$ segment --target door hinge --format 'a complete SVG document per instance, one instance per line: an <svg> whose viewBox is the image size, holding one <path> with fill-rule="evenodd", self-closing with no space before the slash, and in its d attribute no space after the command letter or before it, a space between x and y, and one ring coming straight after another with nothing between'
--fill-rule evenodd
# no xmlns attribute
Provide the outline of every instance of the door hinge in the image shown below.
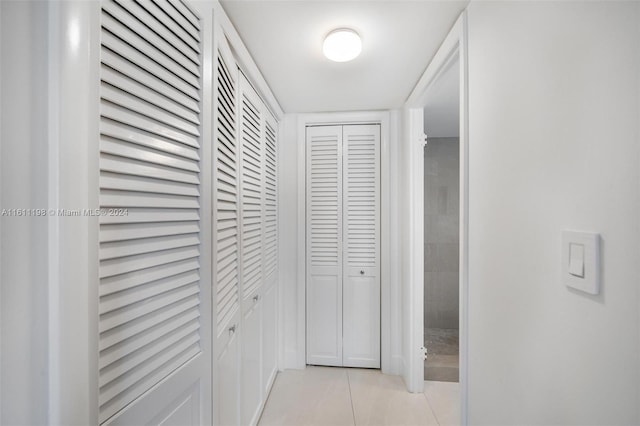
<svg viewBox="0 0 640 426"><path fill-rule="evenodd" d="M423 360L427 360L428 356L428 351L426 347L421 345L420 350L423 355Z"/></svg>

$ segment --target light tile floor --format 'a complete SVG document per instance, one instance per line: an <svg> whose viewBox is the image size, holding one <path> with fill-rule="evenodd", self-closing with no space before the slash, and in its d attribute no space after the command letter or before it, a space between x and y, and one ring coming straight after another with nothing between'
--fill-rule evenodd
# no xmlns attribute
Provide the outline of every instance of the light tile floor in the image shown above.
<svg viewBox="0 0 640 426"><path fill-rule="evenodd" d="M401 377L384 375L378 370L328 367L308 367L304 370L287 370L278 374L258 425L264 426L313 425L317 426L346 425L459 425L459 383L425 382L425 393L412 394L408 392Z"/></svg>

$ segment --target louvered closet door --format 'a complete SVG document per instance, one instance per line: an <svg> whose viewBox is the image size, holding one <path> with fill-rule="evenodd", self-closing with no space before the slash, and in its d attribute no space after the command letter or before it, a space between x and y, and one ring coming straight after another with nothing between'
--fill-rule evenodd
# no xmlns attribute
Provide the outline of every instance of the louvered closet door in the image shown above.
<svg viewBox="0 0 640 426"><path fill-rule="evenodd" d="M344 226L343 239L344 243L343 296L343 365L349 367L380 368L380 233L380 175L379 171L380 125L351 125L343 127L343 186Z"/></svg>
<svg viewBox="0 0 640 426"><path fill-rule="evenodd" d="M241 254L242 312L241 387L241 424L256 424L260 411L262 399L261 370L261 334L263 278L263 223L264 167L263 163L264 139L264 122L262 101L244 75L240 72L239 113L241 202Z"/></svg>
<svg viewBox="0 0 640 426"><path fill-rule="evenodd" d="M263 261L264 287L262 305L263 303L262 352L262 376L263 398L266 399L268 392L277 372L277 338L276 334L277 310L277 201L277 122L271 114L265 111L264 156L264 199L263 218L264 240Z"/></svg>
<svg viewBox="0 0 640 426"><path fill-rule="evenodd" d="M306 142L306 196L307 316L307 364L373 368L380 368L380 176L380 125L345 125L307 127Z"/></svg>
<svg viewBox="0 0 640 426"><path fill-rule="evenodd" d="M208 410L201 406L201 397L208 394L210 383L210 349L207 344L209 332L210 295L200 273L202 241L201 226L201 89L200 19L182 2L161 0L135 2L120 0L102 2L101 33L100 207L111 214L100 216L99 353L99 422L113 424L209 424Z"/></svg>
<svg viewBox="0 0 640 426"><path fill-rule="evenodd" d="M239 292L240 276L240 208L239 153L237 108L238 72L232 54L224 36L220 34L217 41L218 44L214 85L215 89L214 172L214 254L215 258L214 277L214 286L216 305L216 383L216 401L217 425L235 425L240 424L239 410L240 344L238 337L240 330L240 296Z"/></svg>
<svg viewBox="0 0 640 426"><path fill-rule="evenodd" d="M307 283L306 287L307 311L307 363L314 365L342 366L342 360L342 230L343 223L342 216L343 205L342 192L342 126L319 126L306 128L306 221L307 225L306 242Z"/></svg>

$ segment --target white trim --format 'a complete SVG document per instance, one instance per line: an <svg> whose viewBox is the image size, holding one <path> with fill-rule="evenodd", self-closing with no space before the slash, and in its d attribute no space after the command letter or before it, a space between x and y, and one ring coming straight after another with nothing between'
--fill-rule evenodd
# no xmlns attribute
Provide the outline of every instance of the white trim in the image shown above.
<svg viewBox="0 0 640 426"><path fill-rule="evenodd" d="M409 349L407 362L409 370L407 385L409 392L422 392L424 381L424 362L422 350L424 335L423 329L424 271L424 168L424 154L423 111L419 108L408 109L409 130L408 134L409 186L409 276L409 303L407 315L409 315L408 327Z"/></svg>
<svg viewBox="0 0 640 426"><path fill-rule="evenodd" d="M214 4L214 13L216 14L218 23L222 28L230 45L233 50L240 68L248 74L247 76L258 93L262 98L271 112L279 122L283 119L284 112L267 83L235 28L220 3L216 1Z"/></svg>
<svg viewBox="0 0 640 426"><path fill-rule="evenodd" d="M280 183L280 167L277 166L281 163L282 142L286 135L285 121L284 118L277 123L276 153L277 175L276 183L277 187L276 193L277 197L277 261L278 263L276 275L276 292L277 304L276 313L277 317L276 322L277 358L277 368L279 372L285 370L286 361L284 331L285 326L283 313L285 304L284 297L283 280L281 274L282 269L281 264L283 260L283 245L280 236L281 224L280 226L281 215L280 211L281 207L281 195L279 192L282 186Z"/></svg>
<svg viewBox="0 0 640 426"><path fill-rule="evenodd" d="M468 349L469 335L469 305L468 301L469 293L469 196L470 187L469 172L469 110L468 49L468 29L467 14L465 10L460 18L459 30L460 104L460 186L460 230L459 237L461 242L460 246L459 265L460 288L459 297L459 309L461 313L460 322L460 363L459 368L461 380L461 425L468 425L468 367L469 353Z"/></svg>
<svg viewBox="0 0 640 426"><path fill-rule="evenodd" d="M402 318L401 306L402 290L401 286L402 280L401 251L401 222L400 217L401 213L400 205L402 185L400 182L402 174L399 166L400 146L402 127L402 115L400 110L392 110L390 114L390 125L389 132L391 136L387 149L383 146L382 159L384 157L382 175L389 178L382 181L382 195L389 207L382 216L383 235L387 231L388 245L388 257L381 260L388 263L388 269L382 271L382 280L387 279L395 285L390 285L390 291L388 295L390 303L389 310L390 319L388 329L390 345L390 364L388 374L401 375L404 370L404 358L402 352ZM386 328L383 323L383 332L382 339L385 339L384 333ZM385 173L384 167L389 168Z"/></svg>
<svg viewBox="0 0 640 426"><path fill-rule="evenodd" d="M60 376L58 368L59 362L60 326L59 322L60 314L58 307L60 290L59 269L59 218L55 215L51 215L47 218L48 222L48 277L49 283L48 306L49 310L48 315L49 381L48 420L52 423L60 418L61 395L58 391L60 387ZM60 96L59 91L58 53L60 48L57 35L59 31L59 2L51 2L49 6L48 33L49 52L48 65L48 133L49 137L48 146L48 208L59 209L59 169L58 165L59 155L59 117L57 105Z"/></svg>
<svg viewBox="0 0 640 426"><path fill-rule="evenodd" d="M200 420L206 423L213 423L215 404L213 385L214 373L214 348L215 336L214 314L213 267L213 181L214 121L208 118L213 117L215 105L214 78L216 66L217 52L215 22L214 12L209 2L185 2L185 5L201 20L201 49L200 53L202 74L200 78L201 86L200 92L201 98L201 135L199 139L201 156L200 163L201 170L200 189L201 218L200 223L200 297L205 301L200 307L202 330L208 331L201 334L201 356L206 357L202 367L207 369L200 381ZM209 301L208 309L203 309Z"/></svg>
<svg viewBox="0 0 640 426"><path fill-rule="evenodd" d="M298 215L297 220L298 229L297 236L297 291L297 327L295 359L295 368L304 369L306 365L306 250L306 152L305 148L306 142L306 125L302 116L298 116L296 125L296 138L298 150L298 157L297 161L298 169L298 186L297 211Z"/></svg>
<svg viewBox="0 0 640 426"><path fill-rule="evenodd" d="M404 105L405 108L423 108L426 102L428 90L437 80L451 65L457 55L464 34L466 34L466 9L461 14L442 43L432 60L409 96Z"/></svg>
<svg viewBox="0 0 640 426"><path fill-rule="evenodd" d="M357 112L316 113L298 115L297 125L298 157L298 241L297 272L297 315L298 331L296 340L297 346L295 368L306 368L306 264L305 260L306 234L306 223L305 219L306 201L305 191L306 161L305 144L306 127L310 125L355 124L368 124L379 123L381 127L381 305L381 369L384 374L398 374L397 362L393 362L391 354L391 311L390 252L389 213L389 174L390 166L389 162L391 117L388 111L363 111Z"/></svg>
<svg viewBox="0 0 640 426"><path fill-rule="evenodd" d="M1 44L2 36L2 4L0 4L0 99L2 99L2 42ZM2 327L0 327L0 383L4 383L2 373L3 369L1 365L5 365L2 362L4 350L2 341L3 343ZM2 275L0 272L0 320L2 320L2 307L3 301L1 288L5 288L2 285ZM2 386L0 386L0 423L3 419L2 415L4 402L2 391ZM2 137L2 109L0 104L0 142ZM1 172L2 164L2 143L0 143L0 170ZM0 184L0 211L2 211L2 187ZM2 244L0 243L0 269L2 266ZM2 225L0 221L0 242L3 241L2 238Z"/></svg>
<svg viewBox="0 0 640 426"><path fill-rule="evenodd" d="M97 208L99 170L98 165L99 87L100 3L79 1L53 3L50 21L56 23L49 30L52 41L51 62L48 71L55 80L49 79L49 112L55 112L48 118L51 142L50 176L58 181L51 182L48 190L51 202L64 209ZM77 217L72 220L61 218L51 221L49 248L52 258L51 281L49 305L52 322L49 326L50 342L49 424L97 424L98 414L98 230L98 217ZM69 39L69 28L77 28L79 38L77 42Z"/></svg>
<svg viewBox="0 0 640 426"><path fill-rule="evenodd" d="M463 11L406 102L405 110L409 115L408 125L409 145L411 152L420 145L414 140L423 132L423 118L422 111L430 87L452 64L459 57L460 89L460 256L460 296L459 300L460 314L460 377L461 399L461 425L468 425L468 296L469 288L468 253L469 239L468 235L469 197L469 167L468 154L469 150L468 109L467 12ZM423 185L424 165L421 154L419 159L411 158L409 171L411 220L409 233L410 241L410 265L409 300L413 301L407 314L411 319L410 323L408 373L410 391L417 392L422 389L423 377L422 355L418 349L423 343L423 334L418 335L418 329L423 329L423 254L424 246L423 223L424 212L423 195Z"/></svg>

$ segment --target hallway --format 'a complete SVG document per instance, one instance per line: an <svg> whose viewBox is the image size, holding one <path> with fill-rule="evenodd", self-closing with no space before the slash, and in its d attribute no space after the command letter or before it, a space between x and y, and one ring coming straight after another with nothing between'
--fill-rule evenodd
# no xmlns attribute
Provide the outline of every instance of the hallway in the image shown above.
<svg viewBox="0 0 640 426"><path fill-rule="evenodd" d="M412 394L407 392L401 377L384 375L377 370L309 366L304 370L287 370L278 374L264 409L259 425L396 425L459 425L459 383L425 382L425 389L423 393Z"/></svg>
<svg viewBox="0 0 640 426"><path fill-rule="evenodd" d="M640 1L304 0L0 0L0 425L481 425L640 425ZM356 55L345 61L325 49L337 34L347 35ZM425 145L434 148L450 139L444 158L425 157ZM444 284L425 290L425 281Z"/></svg>

